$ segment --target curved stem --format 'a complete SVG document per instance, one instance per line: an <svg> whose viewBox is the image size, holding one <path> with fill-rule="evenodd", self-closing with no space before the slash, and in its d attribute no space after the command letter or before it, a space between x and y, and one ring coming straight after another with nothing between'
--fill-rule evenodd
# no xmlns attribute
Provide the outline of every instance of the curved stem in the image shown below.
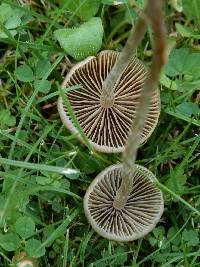
<svg viewBox="0 0 200 267"><path fill-rule="evenodd" d="M133 178L134 169L135 163L139 141L144 125L147 115L151 98L153 91L156 87L159 79L161 68L165 64L166 60L165 28L164 27L162 11L162 0L149 0L147 9L146 13L150 21L154 34L153 40L154 42L154 48L152 64L147 78L144 85L139 101L136 112L136 116L130 132L124 152L123 157L123 177L121 185L114 200L113 205L116 209L120 209L124 207L132 188Z"/></svg>
<svg viewBox="0 0 200 267"><path fill-rule="evenodd" d="M124 70L132 59L132 55L134 51L137 47L141 41L146 31L147 20L144 14L141 14L139 20L134 28L136 29L134 31L132 27L132 29L128 39L124 48L120 54L119 58L116 62L109 74L103 83L102 88L101 100L102 106L106 107L110 105L110 103L112 103L114 99L114 89L115 85L120 78L123 73Z"/></svg>

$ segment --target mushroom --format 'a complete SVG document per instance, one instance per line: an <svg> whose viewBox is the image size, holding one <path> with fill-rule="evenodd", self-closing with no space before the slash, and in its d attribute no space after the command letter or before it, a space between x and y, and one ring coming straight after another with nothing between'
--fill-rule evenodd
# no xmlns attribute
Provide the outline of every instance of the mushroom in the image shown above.
<svg viewBox="0 0 200 267"><path fill-rule="evenodd" d="M79 123L92 146L98 151L108 153L123 152L132 125L135 125L136 113L136 107L138 104L145 81L149 79L147 70L142 62L136 58L131 57L145 33L147 21L146 14L140 13L140 18L135 28L134 25L124 48L121 53L106 50L98 54L97 57L89 57L73 67L66 77L62 85L62 88L79 84L81 88L67 93L68 99ZM160 111L160 100L159 93L155 84L152 90L148 107L148 112L144 123L138 139L138 144L143 143L152 133L157 123ZM78 131L68 113L67 108L64 103L62 97L58 98L58 110L61 118L65 126L71 131L78 134ZM81 135L77 136L81 141Z"/></svg>
<svg viewBox="0 0 200 267"><path fill-rule="evenodd" d="M97 176L87 190L84 200L84 208L86 216L94 229L101 235L109 239L117 241L132 241L145 235L154 228L161 216L163 211L163 201L162 192L156 186L156 179L154 175L144 167L135 164L137 150L140 142L140 138L146 119L148 113L148 109L154 89L157 85L161 69L165 62L165 31L163 23L162 10L162 0L148 0L148 4L146 9L146 13L151 23L154 33L154 50L152 64L147 78L141 91L140 96L136 110L135 120L131 127L130 131L123 154L123 164L109 167ZM136 27L135 38L141 39L140 30L142 26L142 33L146 24L141 22L141 17L138 23L141 27ZM113 86L109 86L111 89L109 93L112 97Z"/></svg>
<svg viewBox="0 0 200 267"><path fill-rule="evenodd" d="M163 212L164 205L162 193L155 185L156 177L147 169L139 165L135 165L135 170L132 174L132 180L131 191L125 205L122 209L116 209L113 205L114 200L123 178L123 167L122 163L117 165L113 165L107 168L96 177L90 185L84 198L84 208L86 216L88 220L96 232L102 236L108 239L122 242L131 241L142 237L151 231L155 226L159 220Z"/></svg>
<svg viewBox="0 0 200 267"><path fill-rule="evenodd" d="M138 58L132 58L117 81L114 86L114 97L110 97L110 101L104 101L102 97L103 89L102 91L103 84L114 65L118 60L120 53L108 50L100 52L96 57L89 57L73 67L66 77L61 88L69 87L78 84L82 85L80 89L74 90L66 93L75 114L85 134L95 150L107 153L111 153L122 152L131 126L134 122L136 109L144 82L147 77L147 71L143 63ZM141 132L139 144L142 144L152 133L157 123L160 111L160 100L159 91L155 88L151 98L151 102L149 110L142 133ZM63 123L71 132L79 134L68 113L67 108L64 103L62 97L58 98L58 110ZM81 135L77 136L81 141Z"/></svg>
<svg viewBox="0 0 200 267"><path fill-rule="evenodd" d="M36 258L32 258L27 256L27 254L23 251L13 257L12 260L13 265L12 263L12 265L19 267L38 267L38 262Z"/></svg>

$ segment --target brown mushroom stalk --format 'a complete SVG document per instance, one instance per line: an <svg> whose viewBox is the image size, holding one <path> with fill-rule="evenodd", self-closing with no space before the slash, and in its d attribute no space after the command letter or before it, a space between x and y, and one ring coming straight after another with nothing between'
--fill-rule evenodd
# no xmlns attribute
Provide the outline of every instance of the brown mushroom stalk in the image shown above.
<svg viewBox="0 0 200 267"><path fill-rule="evenodd" d="M116 209L120 209L124 207L128 197L131 190L132 179L132 174L134 171L136 156L139 143L139 138L145 122L149 107L151 95L158 82L160 73L162 67L166 61L166 54L165 31L162 10L162 0L149 0L149 6L147 9L147 16L149 19L153 30L154 38L154 47L153 58L152 63L147 80L145 82L144 87L141 93L139 103L137 107L136 113L136 117L134 123L131 128L131 132L128 138L126 146L123 155L123 173L124 173L121 185L119 190L115 198L113 205Z"/></svg>
<svg viewBox="0 0 200 267"><path fill-rule="evenodd" d="M105 80L102 85L101 100L101 104L104 108L108 108L112 106L114 102L114 98L115 86L119 80L125 69L128 65L132 59L132 55L134 51L140 43L146 31L147 19L145 15L146 14L140 14L140 17L138 22L135 27L132 28L128 39L118 59Z"/></svg>
<svg viewBox="0 0 200 267"><path fill-rule="evenodd" d="M152 94L158 82L160 71L165 61L165 30L163 25L162 10L162 0L149 0L146 14L151 24L154 35L154 53L151 68L145 81L139 100L136 111L135 119L132 125L123 156L123 164L114 165L107 168L103 171L93 180L86 193L84 199L84 208L87 219L91 224L95 231L104 237L112 240L124 242L131 241L142 237L151 231L160 219L164 208L163 194L156 185L156 177L147 169L139 165L135 164L136 155L141 135L148 112Z"/></svg>

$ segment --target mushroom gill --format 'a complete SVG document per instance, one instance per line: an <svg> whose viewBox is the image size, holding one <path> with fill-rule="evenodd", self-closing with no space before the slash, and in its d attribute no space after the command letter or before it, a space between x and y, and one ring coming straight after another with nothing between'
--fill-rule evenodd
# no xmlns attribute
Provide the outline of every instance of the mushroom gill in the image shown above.
<svg viewBox="0 0 200 267"><path fill-rule="evenodd" d="M101 102L102 85L121 53L107 50L100 53L95 57L90 57L76 65L71 70L65 79L62 85L63 88L73 86L79 84L81 88L67 93L68 98L76 116L85 134L95 149L101 152L111 153L122 152L128 136L131 125L134 124L135 112L144 82L147 76L147 71L143 63L137 58L132 59L114 86L114 98L106 106ZM151 134L156 126L160 110L159 90L155 89L152 96L148 114L146 120L140 139L140 144L144 142ZM67 128L74 133L78 133L70 117L61 97L59 97L58 104L58 108L62 121Z"/></svg>
<svg viewBox="0 0 200 267"><path fill-rule="evenodd" d="M151 231L155 226L159 220L163 212L164 205L162 193L156 186L154 182L156 179L154 175L147 169L139 165L135 165L135 171L133 174L133 181L131 191L126 203L122 209L115 209L113 206L114 199L122 181L122 164L118 164L109 167L103 171L93 180L86 193L84 200L84 206L86 217L96 232L108 239L122 242L131 241L142 237Z"/></svg>

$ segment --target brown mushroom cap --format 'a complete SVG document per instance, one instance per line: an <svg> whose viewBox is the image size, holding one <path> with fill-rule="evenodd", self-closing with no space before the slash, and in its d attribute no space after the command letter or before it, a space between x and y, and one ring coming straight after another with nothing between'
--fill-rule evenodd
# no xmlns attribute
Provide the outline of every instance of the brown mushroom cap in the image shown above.
<svg viewBox="0 0 200 267"><path fill-rule="evenodd" d="M98 57L90 57L79 63L73 67L66 77L62 85L63 88L80 84L82 88L66 93L77 118L85 134L95 150L108 153L122 152L128 136L130 128L134 120L136 107L147 73L146 69L141 61L136 58L133 58L115 85L114 100L110 107L106 108L102 106L100 100L103 82L115 63L120 53L113 51L103 51L96 56ZM159 91L155 89L152 97L148 115L140 140L140 144L144 142L152 133L157 123L160 111L160 104ZM70 117L61 97L58 98L58 110L61 118L65 126L74 133L78 133ZM78 134L78 137L81 141L81 137Z"/></svg>
<svg viewBox="0 0 200 267"><path fill-rule="evenodd" d="M96 232L107 239L123 242L130 241L140 238L149 233L155 226L159 220L163 212L164 205L162 193L153 182L156 180L155 176L147 169L139 165L135 165L135 170L133 174L133 180L132 189L124 208L118 210L113 207L113 203L116 193L120 186L122 178L122 164L118 164L109 167L100 173L93 181L89 187L84 198L84 206L86 217Z"/></svg>

